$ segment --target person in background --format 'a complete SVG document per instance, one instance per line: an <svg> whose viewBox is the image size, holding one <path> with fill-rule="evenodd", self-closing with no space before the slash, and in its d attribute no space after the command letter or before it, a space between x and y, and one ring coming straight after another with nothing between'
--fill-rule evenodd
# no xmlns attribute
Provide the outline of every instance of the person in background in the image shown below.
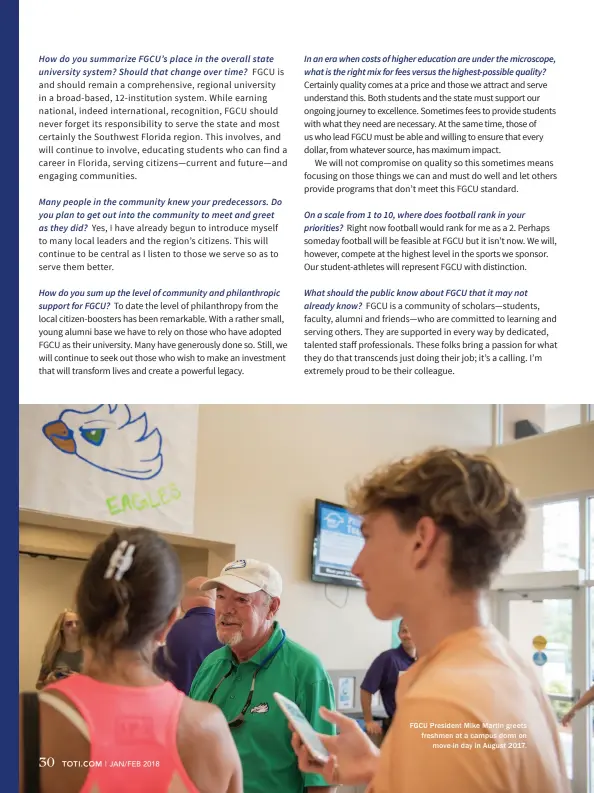
<svg viewBox="0 0 594 793"><path fill-rule="evenodd" d="M155 657L155 669L163 677L170 680L183 694L188 694L195 675L205 657L222 646L216 634L214 602L215 598L214 590L202 591L200 586L207 581L207 577L196 577L186 583L180 607L185 616L176 622L168 633L165 645L157 649Z"/></svg>
<svg viewBox="0 0 594 793"><path fill-rule="evenodd" d="M52 628L41 659L41 667L36 685L37 691L58 680L73 673L80 673L83 657L80 640L78 615L72 610L65 609L58 616Z"/></svg>
<svg viewBox="0 0 594 793"><path fill-rule="evenodd" d="M77 593L77 607L81 622L84 651L84 674L74 675L45 688L42 693L21 695L21 780L20 793L92 793L242 793L242 770L230 731L220 710L209 704L193 702L153 672L153 653L177 618L182 586L180 563L174 549L155 532L141 528L116 530L97 547L83 570ZM39 758L53 758L53 763L41 763ZM101 761L88 768L90 759Z"/></svg>
<svg viewBox="0 0 594 793"><path fill-rule="evenodd" d="M282 580L280 574L268 564L250 559L234 561L224 567L220 576L205 582L203 589L216 589L216 616L217 634L224 647L209 655L202 664L191 687L190 695L193 699L216 703L221 707L232 731L242 763L245 793L298 793L328 790L328 785L315 769L301 775L291 746L291 738L286 719L273 697L274 692L279 692L295 702L317 730L333 735L334 727L319 716L320 706L334 707L334 692L331 680L318 658L300 645L288 638L276 619L282 592Z"/></svg>
<svg viewBox="0 0 594 793"><path fill-rule="evenodd" d="M561 724L567 727L573 719L577 713L585 707L593 703L594 701L594 686L593 684L571 708L568 712L562 719Z"/></svg>
<svg viewBox="0 0 594 793"><path fill-rule="evenodd" d="M382 653L373 661L362 682L360 694L362 708L366 731L370 735L385 735L390 727L396 708L396 689L400 673L405 671L416 661L416 650L406 623L401 619L397 633L401 643L397 648L390 649ZM379 690L387 716L381 724L372 717L372 696Z"/></svg>
<svg viewBox="0 0 594 793"><path fill-rule="evenodd" d="M350 509L362 517L363 546L352 572L361 579L372 614L380 620L391 620L401 614L413 635L419 659L399 679L395 717L380 750L353 721L337 713L324 712L324 717L341 729L337 737L320 736L332 757L321 767L313 763L296 733L292 738L302 771L317 768L329 782L357 785L371 783L372 793L432 793L449 789L461 793L569 793L570 789L554 713L535 672L493 627L482 622L482 596L501 563L525 536L526 510L513 488L488 457L439 448L392 464L374 473L351 492Z"/></svg>

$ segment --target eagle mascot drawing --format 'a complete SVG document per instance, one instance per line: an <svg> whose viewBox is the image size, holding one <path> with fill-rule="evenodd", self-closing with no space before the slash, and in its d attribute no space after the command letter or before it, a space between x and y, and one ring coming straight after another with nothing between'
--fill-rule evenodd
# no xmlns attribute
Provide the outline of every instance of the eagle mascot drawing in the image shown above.
<svg viewBox="0 0 594 793"><path fill-rule="evenodd" d="M139 480L150 480L157 476L163 468L162 437L157 427L150 430L146 413L133 417L128 405L99 405L88 411L82 411L70 409L63 410L57 418L45 424L42 429L44 436L62 453L74 455L84 462L98 469L124 477Z"/></svg>

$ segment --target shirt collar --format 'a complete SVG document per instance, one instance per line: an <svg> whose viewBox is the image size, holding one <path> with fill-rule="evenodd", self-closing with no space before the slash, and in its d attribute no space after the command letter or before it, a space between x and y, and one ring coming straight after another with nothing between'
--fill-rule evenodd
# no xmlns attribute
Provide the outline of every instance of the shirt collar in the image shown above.
<svg viewBox="0 0 594 793"><path fill-rule="evenodd" d="M214 608L206 607L195 607L188 610L184 615L184 619L189 616L192 616L198 614L209 614L214 616L215 612Z"/></svg>
<svg viewBox="0 0 594 793"><path fill-rule="evenodd" d="M407 652L402 645L401 643L397 648L395 648L397 653L404 659L412 662L416 660L416 659Z"/></svg>

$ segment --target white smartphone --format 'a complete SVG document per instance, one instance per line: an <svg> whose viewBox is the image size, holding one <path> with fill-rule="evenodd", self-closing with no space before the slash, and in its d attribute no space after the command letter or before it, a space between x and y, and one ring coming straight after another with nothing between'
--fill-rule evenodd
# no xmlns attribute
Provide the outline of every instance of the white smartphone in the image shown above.
<svg viewBox="0 0 594 793"><path fill-rule="evenodd" d="M294 702L277 692L275 692L274 697L277 703L298 734L314 760L324 765L329 760L329 754L320 739L317 733L299 708Z"/></svg>

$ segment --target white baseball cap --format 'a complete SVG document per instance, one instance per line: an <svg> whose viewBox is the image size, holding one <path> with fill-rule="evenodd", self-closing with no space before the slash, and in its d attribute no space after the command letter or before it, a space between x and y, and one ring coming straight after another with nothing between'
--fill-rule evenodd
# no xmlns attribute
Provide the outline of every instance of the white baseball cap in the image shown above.
<svg viewBox="0 0 594 793"><path fill-rule="evenodd" d="M263 591L271 597L280 597L282 592L282 578L278 571L269 564L252 559L240 559L227 564L222 570L220 575L205 582L201 587L203 591L215 588L219 585L224 585L241 594L253 594L259 591Z"/></svg>

